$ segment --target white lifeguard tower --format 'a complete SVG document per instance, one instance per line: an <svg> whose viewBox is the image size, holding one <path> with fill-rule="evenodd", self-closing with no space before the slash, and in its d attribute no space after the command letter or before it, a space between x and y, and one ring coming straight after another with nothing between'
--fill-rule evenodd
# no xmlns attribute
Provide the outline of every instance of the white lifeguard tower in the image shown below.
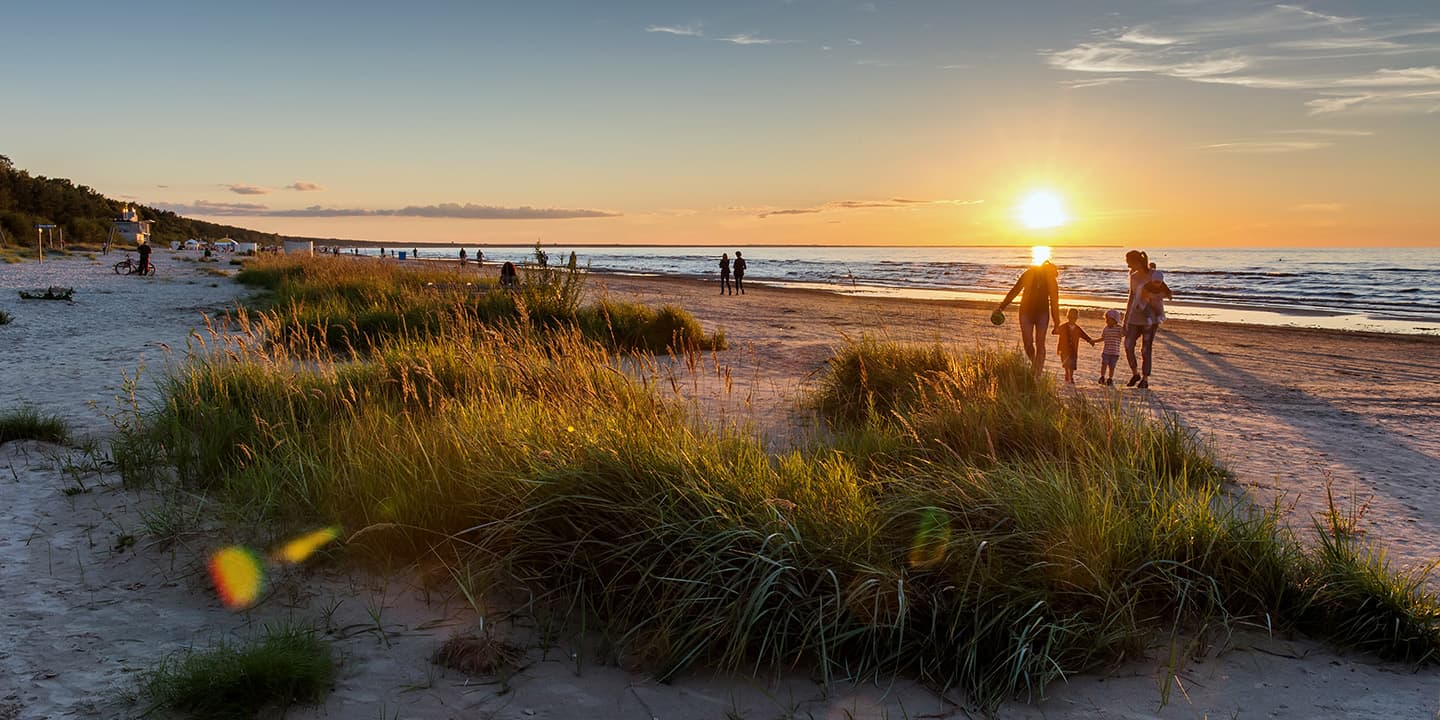
<svg viewBox="0 0 1440 720"><path fill-rule="evenodd" d="M130 206L126 206L119 217L113 221L110 236L110 243L117 239L131 242L137 245L147 243L152 230L153 221L141 220L137 211Z"/></svg>

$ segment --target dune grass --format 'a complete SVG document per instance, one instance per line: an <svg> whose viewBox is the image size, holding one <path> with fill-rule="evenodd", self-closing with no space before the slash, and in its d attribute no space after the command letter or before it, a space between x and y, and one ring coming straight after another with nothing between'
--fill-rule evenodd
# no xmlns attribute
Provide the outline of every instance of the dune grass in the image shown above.
<svg viewBox="0 0 1440 720"><path fill-rule="evenodd" d="M261 636L242 642L219 642L202 651L192 651L163 661L143 678L143 688L155 705L199 719L236 720L254 718L261 710L282 711L291 705L317 703L329 691L335 672L331 649L314 631L293 626L267 628Z"/></svg>
<svg viewBox="0 0 1440 720"><path fill-rule="evenodd" d="M264 306L280 318L277 338L283 340L295 334L308 336L331 349L367 352L384 339L398 336L429 337L457 316L492 324L519 323L541 328L578 326L587 337L615 349L650 351L724 349L724 333L706 334L690 313L670 305L657 311L637 303L603 301L586 307L581 304L587 272L582 268L522 266L519 286L513 290L500 288L494 278L473 275L453 266L411 265L380 260L324 257L298 259L282 257L257 258L236 274L238 282L272 291Z"/></svg>
<svg viewBox="0 0 1440 720"><path fill-rule="evenodd" d="M455 310L424 333L379 334L363 357L332 350L328 342L304 334L269 342L287 321L283 313L240 314L243 333L170 369L158 402L124 432L116 456L157 458L175 483L211 494L251 523L339 522L357 543L402 556L458 556L477 586L520 591L533 612L598 631L625 658L666 678L700 663L757 673L780 667L811 667L825 680L907 674L941 687L962 686L982 708L1040 692L1066 674L1143 655L1161 637L1183 635L1201 643L1216 627L1294 628L1377 654L1419 663L1438 659L1440 616L1420 573L1396 574L1370 546L1324 531L1308 545L1281 524L1278 510L1254 507L1225 493L1225 470L1180 424L1059 391L1016 356L860 341L838 351L812 402L830 430L782 451L743 431L697 422L645 354L621 357L578 324L497 323Z"/></svg>
<svg viewBox="0 0 1440 720"><path fill-rule="evenodd" d="M66 443L72 434L69 425L63 418L28 406L0 412L0 444L16 440L36 440L53 443Z"/></svg>

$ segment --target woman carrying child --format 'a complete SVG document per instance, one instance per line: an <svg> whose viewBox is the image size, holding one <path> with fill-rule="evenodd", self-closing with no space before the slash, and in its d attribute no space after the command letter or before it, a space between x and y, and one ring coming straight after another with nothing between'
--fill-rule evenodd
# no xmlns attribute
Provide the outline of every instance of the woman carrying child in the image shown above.
<svg viewBox="0 0 1440 720"><path fill-rule="evenodd" d="M1125 318L1124 344L1127 360L1133 375L1126 385L1142 388L1149 388L1148 378L1151 374L1154 338L1160 324L1165 320L1164 301L1172 295L1164 280L1164 275L1149 261L1146 253L1136 250L1130 250L1125 257L1129 271L1129 293ZM1141 354L1143 362L1137 364L1135 350L1136 342L1142 340Z"/></svg>

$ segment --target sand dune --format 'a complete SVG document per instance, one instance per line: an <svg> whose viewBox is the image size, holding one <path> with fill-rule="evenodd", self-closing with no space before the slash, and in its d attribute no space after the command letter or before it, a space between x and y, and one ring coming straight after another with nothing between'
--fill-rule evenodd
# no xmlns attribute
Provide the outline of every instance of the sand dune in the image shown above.
<svg viewBox="0 0 1440 720"><path fill-rule="evenodd" d="M310 568L282 578L259 608L239 615L220 608L197 561L226 535L217 521L169 549L151 544L142 528L157 499L142 491L122 491L114 474L85 472L75 451L27 441L0 446L0 610L5 617L0 656L0 718L138 716L148 708L127 697L138 673L169 653L289 617L328 626L344 659L337 686L323 707L290 712L289 717L707 718L836 717L965 717L962 706L901 680L890 686L822 688L802 673L758 680L696 673L670 685L595 660L596 649L562 644L529 650L525 668L504 687L441 671L425 659L448 635L477 621L464 604L406 573L380 579L335 568ZM1365 527L1402 564L1440 557L1440 353L1440 339L1172 322L1160 334L1152 392L1124 391L1131 400L1176 413L1194 430L1210 437L1255 503L1284 503L1298 525L1323 507L1326 484L1369 505ZM16 319L0 329L0 409L28 403L62 415L85 434L103 440L136 371L144 389L204 318L243 295L238 285L162 251L159 278L116 277L108 267L118 256L0 266L0 306ZM1440 707L1440 674L1336 653L1316 643L1251 631L1223 640L1182 668L1167 705L1160 705L1166 647L1154 648L1152 661L1073 678L1038 704L1009 704L1001 717L1131 718L1254 717L1432 718ZM745 297L719 297L713 285L679 280L609 277L595 281L591 291L684 305L709 326L724 327L731 343L689 385L700 406L782 437L797 420L791 410L802 388L844 334L1011 347L1015 328L990 326L986 310L945 303L853 298L753 286ZM74 304L18 300L16 289L75 286ZM1089 379L1099 354L1086 348L1076 377ZM1091 384L1076 386L1079 393L1113 392ZM1081 324L1098 330L1098 318L1086 315Z"/></svg>

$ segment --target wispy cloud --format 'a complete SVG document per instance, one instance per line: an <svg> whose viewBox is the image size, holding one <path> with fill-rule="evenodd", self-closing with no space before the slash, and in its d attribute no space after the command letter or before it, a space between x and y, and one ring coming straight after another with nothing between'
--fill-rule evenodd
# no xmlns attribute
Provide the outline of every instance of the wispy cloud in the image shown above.
<svg viewBox="0 0 1440 720"><path fill-rule="evenodd" d="M1150 75L1201 83L1290 91L1310 95L1303 101L1313 115L1363 110L1382 112L1440 112L1440 24L1421 24L1398 18L1361 18L1324 13L1296 4L1277 4L1244 13L1176 20L1163 27L1150 25L1098 30L1093 37L1066 49L1041 51L1051 66L1061 70L1112 77ZM1071 83L1072 88L1094 86L1084 80ZM1411 62L1397 61L1398 56L1412 56Z"/></svg>
<svg viewBox="0 0 1440 720"><path fill-rule="evenodd" d="M760 36L748 33L740 33L733 35L717 39L721 41L737 45L762 45L783 44L785 41Z"/></svg>
<svg viewBox="0 0 1440 720"><path fill-rule="evenodd" d="M1121 83L1128 81L1131 78L1123 76L1106 76L1098 78L1078 80L1062 81L1062 83L1073 89L1078 89L1092 87L1097 87Z"/></svg>
<svg viewBox="0 0 1440 720"><path fill-rule="evenodd" d="M228 190L233 193L243 195L260 195L272 193L274 191L270 188L245 184L232 184L228 186Z"/></svg>
<svg viewBox="0 0 1440 720"><path fill-rule="evenodd" d="M688 25L651 25L646 28L646 32L668 34L680 36L703 37L704 33L700 24L696 23Z"/></svg>
<svg viewBox="0 0 1440 720"><path fill-rule="evenodd" d="M290 185L286 185L286 189L302 192L320 192L326 189L322 186L313 182L301 181L296 181Z"/></svg>
<svg viewBox="0 0 1440 720"><path fill-rule="evenodd" d="M974 66L967 64L947 64L943 65L937 65L935 69L944 70L955 70L970 69Z"/></svg>
<svg viewBox="0 0 1440 720"><path fill-rule="evenodd" d="M957 206L981 204L985 201L979 199L965 200L948 199L942 200L927 200L903 198L892 198L887 200L860 200L832 201L819 206L803 208L769 209L757 213L756 218L765 218L776 216L813 214L836 210L878 208L912 208L929 206L953 205Z"/></svg>
<svg viewBox="0 0 1440 720"><path fill-rule="evenodd" d="M1276 134L1343 137L1367 137L1377 134L1370 130L1327 128L1303 128L1272 131Z"/></svg>
<svg viewBox="0 0 1440 720"><path fill-rule="evenodd" d="M621 214L602 210L495 206L489 205L446 203L390 209L372 209L327 207L316 205L299 209L273 209L265 205L253 203L230 203L198 200L189 205L157 205L157 207L181 214L269 217L321 217L325 218L344 217L419 217L424 218L534 220L616 217Z"/></svg>
<svg viewBox="0 0 1440 720"><path fill-rule="evenodd" d="M1271 154L1299 152L1323 149L1333 145L1332 141L1310 140L1278 140L1274 141L1240 141L1205 145L1202 149L1231 153L1260 154Z"/></svg>
<svg viewBox="0 0 1440 720"><path fill-rule="evenodd" d="M1348 206L1343 203L1337 203L1329 202L1327 203L1306 203L1294 205L1289 208L1290 211L1301 213L1336 213L1344 211Z"/></svg>

